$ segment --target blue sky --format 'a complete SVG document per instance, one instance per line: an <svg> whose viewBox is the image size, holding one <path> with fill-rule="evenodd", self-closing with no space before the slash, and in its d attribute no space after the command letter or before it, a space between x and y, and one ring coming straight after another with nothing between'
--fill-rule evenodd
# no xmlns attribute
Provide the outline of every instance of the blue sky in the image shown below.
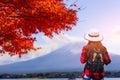
<svg viewBox="0 0 120 80"><path fill-rule="evenodd" d="M41 33L36 36L37 38L37 42L35 42L35 46L42 46L42 49L38 51L34 52L35 51L31 51L29 54L25 55L20 59L16 56L12 57L12 58L7 55L2 56L0 59L0 65L1 65L5 63L13 62L18 61L31 59L40 56L44 55L48 53L65 45L66 44L73 42L80 42L85 41L83 37L83 35L89 31L89 30L94 28L99 30L99 31L102 35L103 33L104 39L102 42L107 48L109 53L110 52L111 52L115 54L119 54L120 55L120 20L120 0L78 0L76 3L78 7L82 8L81 9L78 13L77 11L77 15L79 19L76 26L70 31L64 31L59 35L54 35L54 37L53 39L49 39L49 38L44 36L43 33ZM69 0L64 2L67 4L68 5L75 2L77 0Z"/></svg>
<svg viewBox="0 0 120 80"><path fill-rule="evenodd" d="M89 31L90 29L95 28L99 30L99 32L103 34L104 38L103 42L110 52L117 53L115 54L120 53L119 46L120 48L120 8L119 10L120 6L120 0L78 0L76 4L80 7L81 7L81 11L78 12L78 16L79 20L77 26L71 31L65 33L71 35L81 37L83 37L83 34ZM68 1L73 1L73 2L77 0L70 0Z"/></svg>

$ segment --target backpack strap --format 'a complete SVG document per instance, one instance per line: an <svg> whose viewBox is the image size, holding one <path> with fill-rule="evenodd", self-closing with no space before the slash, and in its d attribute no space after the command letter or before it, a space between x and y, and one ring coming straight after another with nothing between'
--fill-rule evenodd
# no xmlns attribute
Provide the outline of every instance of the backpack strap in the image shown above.
<svg viewBox="0 0 120 80"><path fill-rule="evenodd" d="M94 49L94 53L95 57L93 55L93 58L97 57L100 57L101 62L104 62L104 55L102 50L100 49L95 49L94 47L93 51ZM96 56L95 54L96 52Z"/></svg>

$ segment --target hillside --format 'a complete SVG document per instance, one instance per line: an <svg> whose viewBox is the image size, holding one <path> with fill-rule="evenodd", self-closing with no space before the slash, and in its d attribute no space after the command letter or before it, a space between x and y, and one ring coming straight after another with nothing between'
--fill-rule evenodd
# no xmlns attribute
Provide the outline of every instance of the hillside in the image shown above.
<svg viewBox="0 0 120 80"><path fill-rule="evenodd" d="M83 67L84 65L80 63L79 59L81 52L81 50L82 46L86 43L71 43L73 44L69 44L52 52L47 55L39 57L38 58L27 61L13 63L11 64L0 66L0 73L27 73L42 72L64 72L79 71L83 71ZM118 65L120 60L120 56L118 55L111 55L112 63L110 65L106 66L105 67L106 70L120 70L120 65Z"/></svg>

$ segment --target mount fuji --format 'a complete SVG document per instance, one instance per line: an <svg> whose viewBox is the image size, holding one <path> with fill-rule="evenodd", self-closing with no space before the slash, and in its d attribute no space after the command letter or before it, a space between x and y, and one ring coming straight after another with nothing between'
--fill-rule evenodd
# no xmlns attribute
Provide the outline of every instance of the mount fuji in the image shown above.
<svg viewBox="0 0 120 80"><path fill-rule="evenodd" d="M69 71L79 71L77 70L81 71L83 69L83 65L80 64L79 58L81 53L81 50L82 46L86 43L82 43L76 42L78 43L74 43L68 44L52 52L47 55L36 58L31 60L19 62L14 63L0 66L0 73L25 73L40 72L56 72L60 71L58 72Z"/></svg>
<svg viewBox="0 0 120 80"><path fill-rule="evenodd" d="M85 43L84 43L77 42L75 43L68 44L48 54L44 56L39 57L31 60L19 62L14 63L5 65L1 65L0 68L0 73L28 73L45 72L66 72L79 71L83 71L83 69L84 65L80 63L80 60L79 59L81 54L81 50L84 44L85 46ZM119 69L120 65L118 65L120 60L120 56L116 55L110 55L112 61L110 65L106 66L105 67L106 70L116 70L120 70L120 69Z"/></svg>

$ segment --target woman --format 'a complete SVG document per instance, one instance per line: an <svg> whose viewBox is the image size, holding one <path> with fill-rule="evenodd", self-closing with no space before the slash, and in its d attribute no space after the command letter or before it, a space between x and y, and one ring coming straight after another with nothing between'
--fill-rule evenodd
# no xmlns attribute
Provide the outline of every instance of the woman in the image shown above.
<svg viewBox="0 0 120 80"><path fill-rule="evenodd" d="M86 35L84 37L87 41L88 39L88 44L84 46L83 47L80 59L81 63L84 63L82 64L86 63L85 64L83 75L82 74L83 80L91 80L89 79L96 80L103 80L104 78L104 65L103 68L99 69L99 71L95 70L96 67L97 69L97 66L94 66L93 68L93 62L95 62L96 57L97 59L96 54L97 56L99 52L99 55L101 64L103 61L103 65L104 64L108 65L111 61L108 53L106 49L107 48L103 46L101 42L103 39L102 35L98 34L100 33L96 31L92 31L90 32ZM91 59L92 66L91 68L89 61L92 54L92 61ZM92 52L94 52L94 56L93 54ZM98 64L98 63L99 62L95 63ZM102 51L102 54L100 54L101 53Z"/></svg>

